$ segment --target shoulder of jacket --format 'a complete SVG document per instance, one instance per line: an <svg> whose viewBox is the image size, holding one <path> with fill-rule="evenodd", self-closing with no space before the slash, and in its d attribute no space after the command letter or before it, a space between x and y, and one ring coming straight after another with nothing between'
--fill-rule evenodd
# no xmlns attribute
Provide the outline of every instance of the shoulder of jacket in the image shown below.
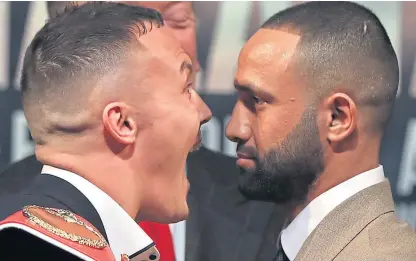
<svg viewBox="0 0 416 261"><path fill-rule="evenodd" d="M30 205L15 213L0 222L0 234L8 231L10 236L13 232L15 237L19 237L23 233L27 236L36 237L44 242L69 253L77 257L82 260L90 260L114 261L115 258L107 242L97 229L87 221L81 217L72 213L68 210L42 207L38 206Z"/></svg>
<svg viewBox="0 0 416 261"><path fill-rule="evenodd" d="M380 216L369 225L367 229L368 241L373 255L379 260L384 260L383 257L388 258L385 260L394 260L394 257L401 261L416 260L416 232L408 223L399 219L393 211Z"/></svg>

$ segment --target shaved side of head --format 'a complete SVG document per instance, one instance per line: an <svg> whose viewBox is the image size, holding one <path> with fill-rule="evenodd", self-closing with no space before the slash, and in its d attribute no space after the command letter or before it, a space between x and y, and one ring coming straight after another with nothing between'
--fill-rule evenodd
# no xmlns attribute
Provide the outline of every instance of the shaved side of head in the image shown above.
<svg viewBox="0 0 416 261"><path fill-rule="evenodd" d="M133 51L137 55L146 56L143 51L145 47L141 46L138 38L154 28L163 26L163 20L158 12L152 9L115 3L90 2L58 15L52 19L37 33L26 52L23 66L21 82L24 110L32 136L37 144L44 144L55 135L69 134L73 135L81 133L93 125L92 111L91 107L97 103L97 95L92 97L92 92L105 92L102 82L103 78L112 78L122 62L127 60ZM120 86L113 86L118 88L120 93Z"/></svg>

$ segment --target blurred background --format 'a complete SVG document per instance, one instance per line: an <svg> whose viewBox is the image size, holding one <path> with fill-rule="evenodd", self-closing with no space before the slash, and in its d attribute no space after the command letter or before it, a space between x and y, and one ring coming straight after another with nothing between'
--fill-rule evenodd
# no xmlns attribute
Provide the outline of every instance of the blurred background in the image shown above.
<svg viewBox="0 0 416 261"><path fill-rule="evenodd" d="M198 54L202 69L198 77L198 90L212 110L214 116L210 122L203 127L204 145L210 149L234 156L236 146L225 138L224 131L235 102L233 79L239 52L244 43L266 19L278 11L296 3L291 1L268 2L236 1L228 2L194 2L198 25ZM359 2L374 11L384 24L399 58L401 69L401 83L394 114L387 131L380 156L387 175L392 185L398 215L416 228L416 67L416 2ZM32 154L33 146L21 106L19 88L20 73L23 55L28 44L47 19L46 3L42 1L35 2L0 2L0 170L10 163Z"/></svg>

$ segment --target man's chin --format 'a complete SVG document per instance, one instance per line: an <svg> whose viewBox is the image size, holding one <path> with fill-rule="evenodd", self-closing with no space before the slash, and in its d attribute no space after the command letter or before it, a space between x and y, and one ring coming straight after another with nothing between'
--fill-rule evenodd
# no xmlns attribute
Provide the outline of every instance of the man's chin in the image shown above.
<svg viewBox="0 0 416 261"><path fill-rule="evenodd" d="M283 178L279 178L268 174L263 171L255 170L251 170L240 168L240 173L239 184L238 188L241 194L248 200L268 202L273 202L277 204L286 204L290 203L295 200L296 197L293 193L293 181L290 180L290 177Z"/></svg>
<svg viewBox="0 0 416 261"><path fill-rule="evenodd" d="M272 190L269 190L257 187L253 187L248 184L240 184L238 188L240 193L248 200L255 201L268 202L272 202L278 204L287 204L292 202L293 198L289 195L283 193L277 193Z"/></svg>
<svg viewBox="0 0 416 261"><path fill-rule="evenodd" d="M264 201L272 201L270 196L267 191L261 184L265 182L261 182L262 178L256 171L256 169L246 168L239 166L240 171L239 184L238 188L240 192L247 200Z"/></svg>

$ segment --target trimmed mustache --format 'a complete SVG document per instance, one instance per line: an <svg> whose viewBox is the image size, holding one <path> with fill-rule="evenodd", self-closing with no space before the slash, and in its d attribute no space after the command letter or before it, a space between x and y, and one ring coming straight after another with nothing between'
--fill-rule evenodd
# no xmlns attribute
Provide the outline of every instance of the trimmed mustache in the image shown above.
<svg viewBox="0 0 416 261"><path fill-rule="evenodd" d="M252 146L247 146L241 143L238 143L237 146L237 150L236 148L237 155L242 155L246 158L251 158L253 159L258 158L258 153L256 149Z"/></svg>

